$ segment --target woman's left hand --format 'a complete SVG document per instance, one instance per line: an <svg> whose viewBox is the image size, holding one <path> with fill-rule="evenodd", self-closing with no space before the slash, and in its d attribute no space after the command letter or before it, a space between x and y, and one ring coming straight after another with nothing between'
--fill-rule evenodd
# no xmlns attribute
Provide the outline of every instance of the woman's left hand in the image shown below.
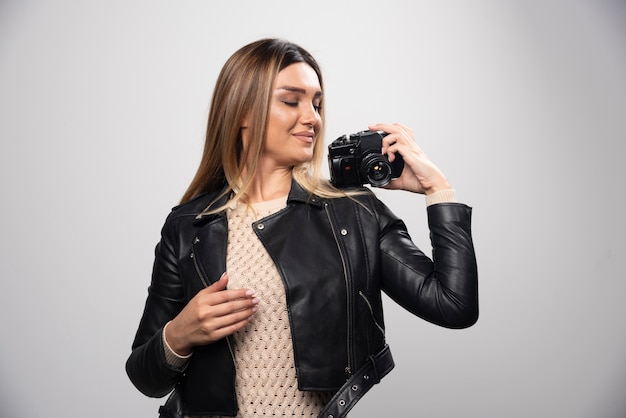
<svg viewBox="0 0 626 418"><path fill-rule="evenodd" d="M411 129L401 124L375 124L369 126L369 129L375 131L383 131L389 133L383 138L382 149L382 153L386 155L391 163L396 157L396 153L402 156L405 166L400 177L392 181L383 188L389 189L399 189L424 194L431 194L435 192L452 188L444 175L439 169L428 157L416 143Z"/></svg>

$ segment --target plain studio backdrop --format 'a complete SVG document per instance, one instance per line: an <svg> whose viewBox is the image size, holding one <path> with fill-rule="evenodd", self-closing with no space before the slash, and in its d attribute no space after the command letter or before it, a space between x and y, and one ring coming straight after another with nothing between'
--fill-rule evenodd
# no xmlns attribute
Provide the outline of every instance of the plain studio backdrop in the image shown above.
<svg viewBox="0 0 626 418"><path fill-rule="evenodd" d="M626 129L626 3L620 0L442 1L175 1L1 0L0 5L0 181L2 200L0 226L0 414L2 418L155 417L162 400L145 398L130 384L124 369L149 284L154 250L164 218L180 198L199 162L211 90L225 59L243 44L267 36L292 39L312 52L321 64L326 79L327 141L377 122L400 122L413 128L417 141L449 178L461 201L474 207L473 227L480 272L481 318L469 330L445 330L413 317L385 298L387 333L397 367L354 408L350 417L622 418L626 416L626 302L623 190ZM376 192L405 221L414 240L430 254L423 196L402 192Z"/></svg>

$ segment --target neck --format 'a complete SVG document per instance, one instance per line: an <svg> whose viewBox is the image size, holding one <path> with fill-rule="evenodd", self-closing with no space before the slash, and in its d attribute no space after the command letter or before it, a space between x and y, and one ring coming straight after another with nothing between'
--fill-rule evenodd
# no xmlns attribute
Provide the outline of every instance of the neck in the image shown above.
<svg viewBox="0 0 626 418"><path fill-rule="evenodd" d="M257 203L276 199L288 195L291 188L292 176L292 169L281 169L269 171L258 170L246 192L246 201L249 203Z"/></svg>

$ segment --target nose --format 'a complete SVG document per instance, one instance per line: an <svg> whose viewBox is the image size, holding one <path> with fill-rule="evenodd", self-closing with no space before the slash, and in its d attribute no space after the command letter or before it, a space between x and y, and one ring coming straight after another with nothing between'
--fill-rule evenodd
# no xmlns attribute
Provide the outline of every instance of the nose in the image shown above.
<svg viewBox="0 0 626 418"><path fill-rule="evenodd" d="M303 110L301 116L301 123L305 125L309 125L314 126L321 124L321 117L318 111L312 103L307 106L302 107Z"/></svg>

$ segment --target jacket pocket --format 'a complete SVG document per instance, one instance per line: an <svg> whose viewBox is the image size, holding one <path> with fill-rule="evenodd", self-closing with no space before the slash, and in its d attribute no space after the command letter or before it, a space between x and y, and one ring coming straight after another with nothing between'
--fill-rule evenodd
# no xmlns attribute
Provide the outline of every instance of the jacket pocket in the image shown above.
<svg viewBox="0 0 626 418"><path fill-rule="evenodd" d="M372 321L376 327L380 332L384 342L385 338L385 331L384 327L377 319L374 313L373 307L372 306L369 300L365 294L360 290L359 291L359 295L366 304L370 313L372 320Z"/></svg>
<svg viewBox="0 0 626 418"><path fill-rule="evenodd" d="M195 270L204 287L208 287L209 285L201 270L196 254L196 250L195 246L199 241L198 237L194 238L191 250L190 258L192 259L194 267Z"/></svg>

